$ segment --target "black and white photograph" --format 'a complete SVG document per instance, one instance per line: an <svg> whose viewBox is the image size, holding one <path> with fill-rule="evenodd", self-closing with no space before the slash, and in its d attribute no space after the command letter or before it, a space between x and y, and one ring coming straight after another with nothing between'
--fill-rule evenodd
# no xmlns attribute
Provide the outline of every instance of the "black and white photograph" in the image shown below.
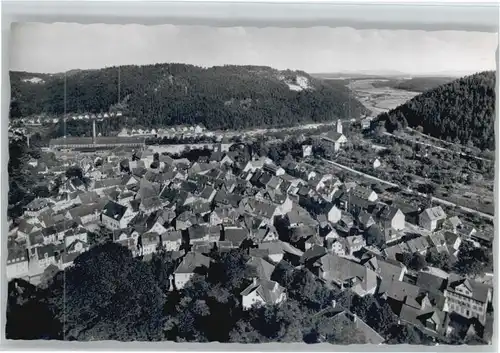
<svg viewBox="0 0 500 353"><path fill-rule="evenodd" d="M496 56L499 32L490 30L409 29L324 25L300 27L49 23L13 23L9 51L10 107L8 134L8 223L6 269L6 339L15 340L97 341L260 344L267 343L409 345L492 345L493 325L494 268Z"/></svg>

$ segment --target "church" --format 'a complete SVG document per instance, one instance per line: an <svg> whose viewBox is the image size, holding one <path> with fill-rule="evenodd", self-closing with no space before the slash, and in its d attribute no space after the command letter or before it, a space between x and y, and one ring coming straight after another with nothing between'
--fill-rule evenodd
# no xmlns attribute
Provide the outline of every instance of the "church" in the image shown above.
<svg viewBox="0 0 500 353"><path fill-rule="evenodd" d="M333 145L334 151L336 152L340 150L347 142L347 138L346 137L343 133L343 128L341 120L339 119L336 124L336 129L335 131L331 131L322 136L321 139L322 141L327 143Z"/></svg>

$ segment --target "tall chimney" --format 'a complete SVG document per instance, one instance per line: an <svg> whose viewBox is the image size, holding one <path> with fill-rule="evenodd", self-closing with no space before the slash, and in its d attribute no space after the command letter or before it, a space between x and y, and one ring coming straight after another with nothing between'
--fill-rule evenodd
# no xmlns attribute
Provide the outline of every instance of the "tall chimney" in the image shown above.
<svg viewBox="0 0 500 353"><path fill-rule="evenodd" d="M96 122L94 118L92 121L93 127L93 131L92 142L95 146L96 140Z"/></svg>

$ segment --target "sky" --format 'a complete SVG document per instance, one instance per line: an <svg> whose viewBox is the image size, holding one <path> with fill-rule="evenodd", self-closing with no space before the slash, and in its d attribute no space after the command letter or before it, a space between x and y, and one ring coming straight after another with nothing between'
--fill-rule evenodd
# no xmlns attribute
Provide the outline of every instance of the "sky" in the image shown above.
<svg viewBox="0 0 500 353"><path fill-rule="evenodd" d="M220 27L160 25L156 26L93 24L89 25L58 23L53 24L27 23L14 26L12 30L10 60L10 70L43 73L54 73L74 69L96 69L110 66L134 64L138 65L171 62L192 64L205 67L224 64L247 65L263 65L281 69L303 70L310 73L324 73L362 71L368 72L395 71L413 74L448 73L469 73L496 69L495 54L498 44L498 33L455 31L390 30L386 29L376 30L324 27L294 28L264 27Z"/></svg>

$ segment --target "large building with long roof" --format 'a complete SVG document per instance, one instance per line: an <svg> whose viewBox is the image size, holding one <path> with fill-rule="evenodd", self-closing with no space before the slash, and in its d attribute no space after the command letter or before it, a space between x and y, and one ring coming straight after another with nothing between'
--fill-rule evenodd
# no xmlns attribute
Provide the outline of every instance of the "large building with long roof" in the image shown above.
<svg viewBox="0 0 500 353"><path fill-rule="evenodd" d="M145 148L145 137L71 137L67 137L65 138L59 138L50 140L49 146L53 149L109 149L121 146L140 148Z"/></svg>

